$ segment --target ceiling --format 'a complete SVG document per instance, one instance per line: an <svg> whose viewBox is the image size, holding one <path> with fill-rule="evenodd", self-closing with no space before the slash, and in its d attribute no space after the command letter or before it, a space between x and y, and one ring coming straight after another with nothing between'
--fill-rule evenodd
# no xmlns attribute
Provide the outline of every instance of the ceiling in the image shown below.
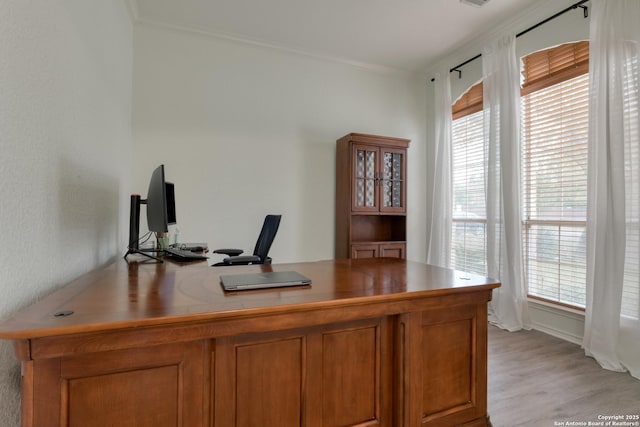
<svg viewBox="0 0 640 427"><path fill-rule="evenodd" d="M451 51L490 31L510 18L518 16L545 0L491 0L481 7L473 7L456 0L178 0L133 0L136 18L140 22L154 23L197 31L219 36L382 69L422 72Z"/></svg>

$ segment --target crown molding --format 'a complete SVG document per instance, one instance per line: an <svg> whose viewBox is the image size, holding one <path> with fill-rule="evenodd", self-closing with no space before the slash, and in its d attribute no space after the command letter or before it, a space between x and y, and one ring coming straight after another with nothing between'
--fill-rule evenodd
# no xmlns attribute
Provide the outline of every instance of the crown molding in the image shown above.
<svg viewBox="0 0 640 427"><path fill-rule="evenodd" d="M220 32L216 32L206 29L189 26L172 24L147 18L140 18L139 15L136 19L136 24L167 29L175 31L193 34L211 38L270 49L320 60L342 64L351 66L384 75L394 75L407 77L414 76L420 77L424 74L420 71L409 70L364 62L329 55L305 49L294 48L273 42L250 38L245 36L230 33ZM130 2L135 2L135 0L127 0Z"/></svg>

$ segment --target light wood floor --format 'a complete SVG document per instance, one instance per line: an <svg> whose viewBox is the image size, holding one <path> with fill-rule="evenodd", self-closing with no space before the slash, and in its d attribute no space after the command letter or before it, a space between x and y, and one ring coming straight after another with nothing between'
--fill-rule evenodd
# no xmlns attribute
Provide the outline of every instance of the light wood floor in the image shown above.
<svg viewBox="0 0 640 427"><path fill-rule="evenodd" d="M527 426L538 427L569 425L568 421L589 423L598 422L598 415L640 415L640 381L625 373L618 373L604 370L591 358L585 357L583 349L579 346L537 331L523 331L512 333L489 326L489 337L488 410L493 427Z"/></svg>

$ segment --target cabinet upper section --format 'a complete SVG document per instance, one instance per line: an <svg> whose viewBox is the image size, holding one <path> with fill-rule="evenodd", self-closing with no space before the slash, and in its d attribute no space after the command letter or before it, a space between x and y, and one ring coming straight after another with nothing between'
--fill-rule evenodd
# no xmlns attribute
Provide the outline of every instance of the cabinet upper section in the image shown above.
<svg viewBox="0 0 640 427"><path fill-rule="evenodd" d="M349 187L351 211L355 213L382 213L397 214L406 212L406 152L410 140L396 138L352 133L338 140L338 151L348 155L349 163L338 167L346 167L350 172Z"/></svg>

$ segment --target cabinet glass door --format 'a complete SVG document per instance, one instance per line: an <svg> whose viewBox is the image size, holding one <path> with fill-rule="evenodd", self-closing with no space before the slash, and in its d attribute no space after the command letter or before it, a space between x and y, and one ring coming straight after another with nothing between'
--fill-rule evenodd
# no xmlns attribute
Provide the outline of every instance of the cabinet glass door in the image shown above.
<svg viewBox="0 0 640 427"><path fill-rule="evenodd" d="M404 165L403 152L399 151L385 150L382 154L382 181L381 179L382 203L381 210L400 210L404 209L404 199L405 195L404 188L404 179L405 172Z"/></svg>
<svg viewBox="0 0 640 427"><path fill-rule="evenodd" d="M377 168L377 150L374 148L356 146L354 159L355 163L355 188L353 204L354 210L373 210L377 209L377 194L376 190L377 180L376 172Z"/></svg>

